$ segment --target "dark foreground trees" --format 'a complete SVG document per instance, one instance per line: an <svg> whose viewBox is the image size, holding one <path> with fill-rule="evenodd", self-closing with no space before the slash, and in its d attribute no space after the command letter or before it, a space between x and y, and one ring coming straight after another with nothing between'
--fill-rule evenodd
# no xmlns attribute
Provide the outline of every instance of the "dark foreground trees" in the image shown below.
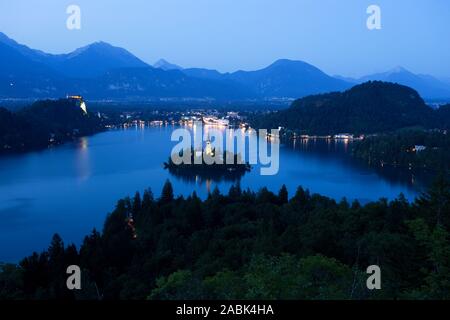
<svg viewBox="0 0 450 320"><path fill-rule="evenodd" d="M161 199L154 199L151 191L145 191L142 200L138 193L132 200L128 198L119 201L115 210L107 217L102 234L95 230L86 237L78 252L74 246L65 247L60 237L55 236L47 252L26 257L18 266L6 265L0 268L0 299L40 298L87 299L382 299L450 299L450 185L441 177L429 191L413 203L408 203L403 196L389 202L384 199L363 205L357 202L335 201L300 188L288 199L285 187L277 195L265 189L256 193L233 186L229 195L221 195L216 188L204 202L194 194L187 198L174 198L172 188L167 181ZM71 264L79 264L82 270L82 290L71 292L65 289L65 268ZM366 268L373 263L381 267L382 289L370 291L366 286Z"/></svg>

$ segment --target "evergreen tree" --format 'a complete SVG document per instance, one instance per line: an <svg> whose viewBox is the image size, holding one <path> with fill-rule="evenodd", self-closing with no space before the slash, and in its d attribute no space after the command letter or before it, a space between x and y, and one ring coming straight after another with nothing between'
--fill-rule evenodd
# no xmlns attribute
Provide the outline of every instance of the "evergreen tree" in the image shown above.
<svg viewBox="0 0 450 320"><path fill-rule="evenodd" d="M418 203L423 210L427 213L426 219L430 222L440 225L442 224L449 228L450 228L450 183L445 177L444 173L441 172L434 181L430 189L426 192L418 199Z"/></svg>
<svg viewBox="0 0 450 320"><path fill-rule="evenodd" d="M142 207L143 209L147 209L150 208L151 204L152 204L154 199L153 194L151 190L152 189L146 189L144 192L142 200Z"/></svg>
<svg viewBox="0 0 450 320"><path fill-rule="evenodd" d="M174 198L173 188L172 185L169 180L166 180L166 181L163 187L161 196L160 200L160 204L167 204L171 202Z"/></svg>
<svg viewBox="0 0 450 320"><path fill-rule="evenodd" d="M140 211L142 207L142 203L141 199L140 194L139 192L136 192L134 197L133 200L132 209L133 217L135 217Z"/></svg>
<svg viewBox="0 0 450 320"><path fill-rule="evenodd" d="M278 195L279 203L282 204L288 203L288 192L286 186L285 187L284 183L279 191Z"/></svg>

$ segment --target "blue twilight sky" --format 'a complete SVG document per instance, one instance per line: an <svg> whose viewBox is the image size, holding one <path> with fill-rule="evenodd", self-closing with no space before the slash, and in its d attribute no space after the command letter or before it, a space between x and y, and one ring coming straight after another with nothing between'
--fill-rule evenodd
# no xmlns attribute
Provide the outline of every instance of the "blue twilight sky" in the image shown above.
<svg viewBox="0 0 450 320"><path fill-rule="evenodd" d="M201 67L214 68L222 71L251 70L263 67L280 58L299 59L316 65L327 73L348 76L357 76L382 71L401 65L414 72L450 78L450 1L446 0L128 0L34 0L0 0L0 30L20 43L52 53L68 52L91 42L102 40L127 49L150 64L162 57L184 67ZM366 26L366 8L372 4L380 5L382 12L382 30L369 31ZM67 30L66 25L66 7L72 3L81 7L81 30Z"/></svg>

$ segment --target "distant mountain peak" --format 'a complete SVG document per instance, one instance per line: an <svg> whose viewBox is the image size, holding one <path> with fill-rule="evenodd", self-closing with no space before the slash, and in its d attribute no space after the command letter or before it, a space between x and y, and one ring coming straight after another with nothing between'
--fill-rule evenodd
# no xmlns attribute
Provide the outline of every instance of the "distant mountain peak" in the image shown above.
<svg viewBox="0 0 450 320"><path fill-rule="evenodd" d="M85 48L92 49L111 49L118 48L120 47L116 47L106 42L102 41L97 41L85 46Z"/></svg>
<svg viewBox="0 0 450 320"><path fill-rule="evenodd" d="M311 65L305 62L300 60L282 59L278 59L269 66L269 67L284 66L300 65L303 66L311 66Z"/></svg>
<svg viewBox="0 0 450 320"><path fill-rule="evenodd" d="M319 75L317 74L326 75L323 71L313 65L310 64L301 60L279 59L264 69L267 70L274 70L279 69L279 72L287 72L294 75L295 74L299 75L301 73L314 74ZM341 81L343 80L338 80Z"/></svg>
<svg viewBox="0 0 450 320"><path fill-rule="evenodd" d="M401 66L397 66L393 68L389 71L394 72L409 72L408 70Z"/></svg>
<svg viewBox="0 0 450 320"><path fill-rule="evenodd" d="M425 98L444 98L446 99L450 97L450 87L445 83L429 75L414 74L414 73L401 66L398 66L385 72L369 75L358 79L358 82L363 82L371 80L377 80L402 84L415 89Z"/></svg>
<svg viewBox="0 0 450 320"><path fill-rule="evenodd" d="M110 53L114 51L122 53L127 53L131 55L128 51L122 48L118 47L116 47L106 42L101 41L97 41L82 47L78 48L72 52L67 54L67 58L72 58L86 52L93 51L101 51L105 53Z"/></svg>
<svg viewBox="0 0 450 320"><path fill-rule="evenodd" d="M393 68L390 70L386 72L389 74L394 74L403 73L412 74L412 72L411 72L405 68L401 66L397 66Z"/></svg>
<svg viewBox="0 0 450 320"><path fill-rule="evenodd" d="M169 70L182 70L183 68L175 64L173 64L164 59L160 59L152 66L155 68L161 69L166 71Z"/></svg>
<svg viewBox="0 0 450 320"><path fill-rule="evenodd" d="M288 64L290 63L297 62L297 61L289 59L283 58L281 59L279 59L273 62L272 65Z"/></svg>

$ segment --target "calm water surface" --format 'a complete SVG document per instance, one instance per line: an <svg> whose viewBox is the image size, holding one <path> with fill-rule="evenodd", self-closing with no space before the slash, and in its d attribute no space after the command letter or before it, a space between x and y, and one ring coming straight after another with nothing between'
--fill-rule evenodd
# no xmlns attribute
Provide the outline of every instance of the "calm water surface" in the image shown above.
<svg viewBox="0 0 450 320"><path fill-rule="evenodd" d="M217 185L222 192L227 192L233 182L195 181L190 182L171 176L161 165L166 161L174 144L170 139L173 126L109 131L49 150L5 157L0 157L0 261L15 262L35 251L40 251L47 247L53 234L58 231L67 244L73 242L78 244L94 227L101 230L105 217L114 207L117 200L150 187L157 197L160 193L163 182L167 179L171 180L176 194L188 195L194 191L203 198ZM421 190L424 184L410 172L395 170L374 170L350 158L347 153L349 146L342 142L308 141L298 142L280 146L280 170L276 176L261 176L257 167L241 179L241 187L256 190L264 186L276 192L286 183L291 196L299 185L310 190L339 200L345 196L349 201L356 199L365 202L383 197L392 199L402 193L411 201Z"/></svg>

